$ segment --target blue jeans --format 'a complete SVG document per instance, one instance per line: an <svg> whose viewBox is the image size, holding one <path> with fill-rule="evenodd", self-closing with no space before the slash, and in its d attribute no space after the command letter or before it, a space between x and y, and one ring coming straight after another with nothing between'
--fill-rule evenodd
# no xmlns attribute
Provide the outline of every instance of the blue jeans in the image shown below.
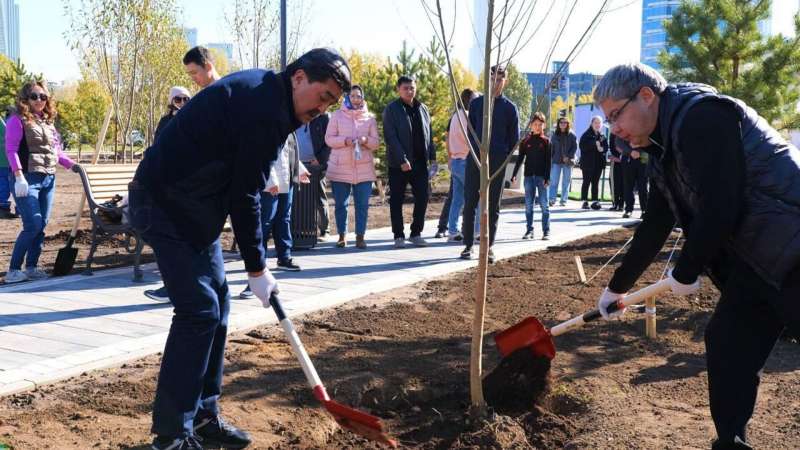
<svg viewBox="0 0 800 450"><path fill-rule="evenodd" d="M153 249L174 312L162 359L153 408L152 432L160 436L183 437L192 435L194 418L219 414L218 400L221 391L230 299L220 243L218 239L206 247L200 247L187 241L178 231L162 209L154 203L149 192L144 187L130 188L129 203L132 224Z"/></svg>
<svg viewBox="0 0 800 450"><path fill-rule="evenodd" d="M357 235L364 235L366 231L367 227L369 200L372 190L372 181L363 182L356 184L333 181L331 184L335 202L335 217L338 234L346 234L348 225L348 209L351 192L352 190L355 206L355 217L356 223L355 230Z"/></svg>
<svg viewBox="0 0 800 450"><path fill-rule="evenodd" d="M34 172L25 174L29 187L28 195L24 197L18 197L14 193L14 197L17 207L17 211L22 218L23 228L15 242L10 262L10 270L21 270L24 258L26 268L36 268L40 256L45 235L44 231L48 221L54 197L55 176ZM8 175L7 179L11 180L12 176Z"/></svg>
<svg viewBox="0 0 800 450"><path fill-rule="evenodd" d="M261 192L261 218L262 232L265 251L266 249L266 243L274 231L273 241L274 240L277 257L278 261L285 261L291 258L291 249L293 244L293 240L291 232L291 213L293 194L293 187L290 186L288 193L279 194L275 196L267 192Z"/></svg>
<svg viewBox="0 0 800 450"><path fill-rule="evenodd" d="M544 177L538 176L524 176L525 201L526 227L527 232L533 231L534 207L534 201L538 190L538 202L542 212L542 229L544 233L549 233L549 218L550 214L549 209L548 194L548 190L545 186L545 181Z"/></svg>
<svg viewBox="0 0 800 450"><path fill-rule="evenodd" d="M11 171L9 167L0 167L0 208L10 209L10 205L11 189L13 185ZM0 151L4 151L4 149L0 149Z"/></svg>
<svg viewBox="0 0 800 450"><path fill-rule="evenodd" d="M451 202L448 221L448 231L451 235L459 233L459 220L462 215L462 210L464 203L464 184L466 164L467 159L451 159L451 173L452 191Z"/></svg>
<svg viewBox="0 0 800 450"><path fill-rule="evenodd" d="M550 202L555 203L559 182L561 180L561 197L560 202L562 205L566 203L568 199L572 170L572 166L563 164L552 164L550 180L550 189L549 196Z"/></svg>

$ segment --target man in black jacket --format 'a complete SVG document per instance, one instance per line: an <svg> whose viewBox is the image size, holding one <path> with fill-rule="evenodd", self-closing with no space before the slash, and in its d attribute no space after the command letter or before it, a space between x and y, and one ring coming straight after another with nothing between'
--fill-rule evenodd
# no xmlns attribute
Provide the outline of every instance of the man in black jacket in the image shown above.
<svg viewBox="0 0 800 450"><path fill-rule="evenodd" d="M295 133L300 160L310 172L312 180L316 178L319 182L316 187L318 191L318 203L316 207L318 220L319 240L325 240L328 234L329 222L328 200L326 190L325 174L331 150L325 142L325 135L330 118L328 113L320 115L309 123L300 127Z"/></svg>
<svg viewBox="0 0 800 450"><path fill-rule="evenodd" d="M603 315L608 318L607 306L621 299L656 256L676 223L682 227L687 237L676 265L667 275L673 293L686 296L696 292L700 285L699 275L704 271L721 291L721 298L705 330L710 406L718 437L712 449L747 449L746 427L754 408L761 371L779 336L787 326L796 335L800 327L800 151L782 138L764 119L740 100L718 94L712 87L700 84L667 85L663 77L652 68L638 63L613 67L599 83L593 95L612 125L611 131L638 151L649 154L651 190L647 211L622 262L597 304Z"/></svg>
<svg viewBox="0 0 800 450"><path fill-rule="evenodd" d="M479 139L488 138L482 133L484 101L492 101L492 124L489 138L488 158L490 175L501 168L509 154L515 148L520 136L518 111L515 104L502 93L508 81L505 67L493 66L489 74L493 79L491 95L485 95L472 101L469 108L469 120ZM463 240L465 247L460 256L463 259L471 259L474 236L474 221L480 194L480 169L472 158L467 158L464 193L465 201L463 211ZM488 207L489 262L494 263L495 257L491 247L494 243L499 219L499 212L505 178L503 172L493 179L490 183L488 197ZM470 133L469 140L477 155L480 151L480 145Z"/></svg>
<svg viewBox="0 0 800 450"><path fill-rule="evenodd" d="M410 184L414 198L413 218L409 240L414 246L426 246L427 242L421 236L424 225L426 211L429 198L429 164L435 172L436 155L431 124L431 119L427 106L416 99L416 81L408 76L400 76L396 85L399 98L387 105L383 113L383 127L389 178L391 223L395 241L395 249L404 247L405 236L402 206L407 186Z"/></svg>
<svg viewBox="0 0 800 450"><path fill-rule="evenodd" d="M333 50L315 49L303 55L280 73L256 69L234 73L206 87L168 123L157 141L146 152L129 189L131 222L153 249L174 309L174 315L163 355L153 410L154 449L201 449L202 445L243 448L250 443L249 435L226 423L219 415L218 400L221 390L230 295L226 280L219 237L226 219L230 215L252 291L266 308L277 283L266 267L261 231L259 196L266 186L265 172L290 133L326 110L350 87L350 70L343 58Z"/></svg>

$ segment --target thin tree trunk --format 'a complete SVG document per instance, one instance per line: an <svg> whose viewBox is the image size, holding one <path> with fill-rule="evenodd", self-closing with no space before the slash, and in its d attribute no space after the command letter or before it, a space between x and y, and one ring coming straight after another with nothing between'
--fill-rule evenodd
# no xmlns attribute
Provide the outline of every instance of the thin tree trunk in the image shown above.
<svg viewBox="0 0 800 450"><path fill-rule="evenodd" d="M482 383L482 354L485 308L487 285L489 238L488 227L488 210L487 205L489 185L488 151L491 134L492 81L490 75L491 53L491 43L493 26L494 0L489 0L488 8L484 63L484 90L483 119L480 146L480 236L479 259L475 297L475 311L473 319L470 366L470 387L471 403L470 414L475 418L486 416L486 406L483 394Z"/></svg>

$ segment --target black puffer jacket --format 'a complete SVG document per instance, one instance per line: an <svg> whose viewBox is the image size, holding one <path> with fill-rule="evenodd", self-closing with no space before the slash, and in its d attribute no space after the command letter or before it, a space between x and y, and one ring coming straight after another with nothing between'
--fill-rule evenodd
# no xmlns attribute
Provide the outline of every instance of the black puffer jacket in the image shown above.
<svg viewBox="0 0 800 450"><path fill-rule="evenodd" d="M579 145L581 151L579 165L582 170L591 170L605 166L606 157L608 150L608 141L603 133L596 133L590 126L581 137Z"/></svg>

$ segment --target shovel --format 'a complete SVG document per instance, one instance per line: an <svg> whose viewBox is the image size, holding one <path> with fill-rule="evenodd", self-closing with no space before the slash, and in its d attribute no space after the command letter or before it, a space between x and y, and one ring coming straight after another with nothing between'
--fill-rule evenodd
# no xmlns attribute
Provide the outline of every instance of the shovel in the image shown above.
<svg viewBox="0 0 800 450"><path fill-rule="evenodd" d="M67 275L73 269L78 253L78 249L73 247L81 217L81 215L85 202L85 196L81 196L80 207L77 212L75 222L68 238L66 245L58 251L52 274L55 276L60 276Z"/></svg>
<svg viewBox="0 0 800 450"><path fill-rule="evenodd" d="M598 308L554 326L548 331L539 320L534 317L529 317L495 336L495 341L502 356L506 357L521 348L529 347L535 356L543 356L553 360L556 352L553 338L557 336L581 327L586 323L596 320L602 316ZM609 314L670 290L669 279L665 279L627 295L621 300L607 308Z"/></svg>
<svg viewBox="0 0 800 450"><path fill-rule="evenodd" d="M312 389L314 395L323 405L341 427L349 430L370 440L385 444L393 447L397 447L397 442L386 434L380 419L337 402L330 398L292 324L285 314L277 296L273 291L269 302L275 312L295 354L299 361L308 383Z"/></svg>

